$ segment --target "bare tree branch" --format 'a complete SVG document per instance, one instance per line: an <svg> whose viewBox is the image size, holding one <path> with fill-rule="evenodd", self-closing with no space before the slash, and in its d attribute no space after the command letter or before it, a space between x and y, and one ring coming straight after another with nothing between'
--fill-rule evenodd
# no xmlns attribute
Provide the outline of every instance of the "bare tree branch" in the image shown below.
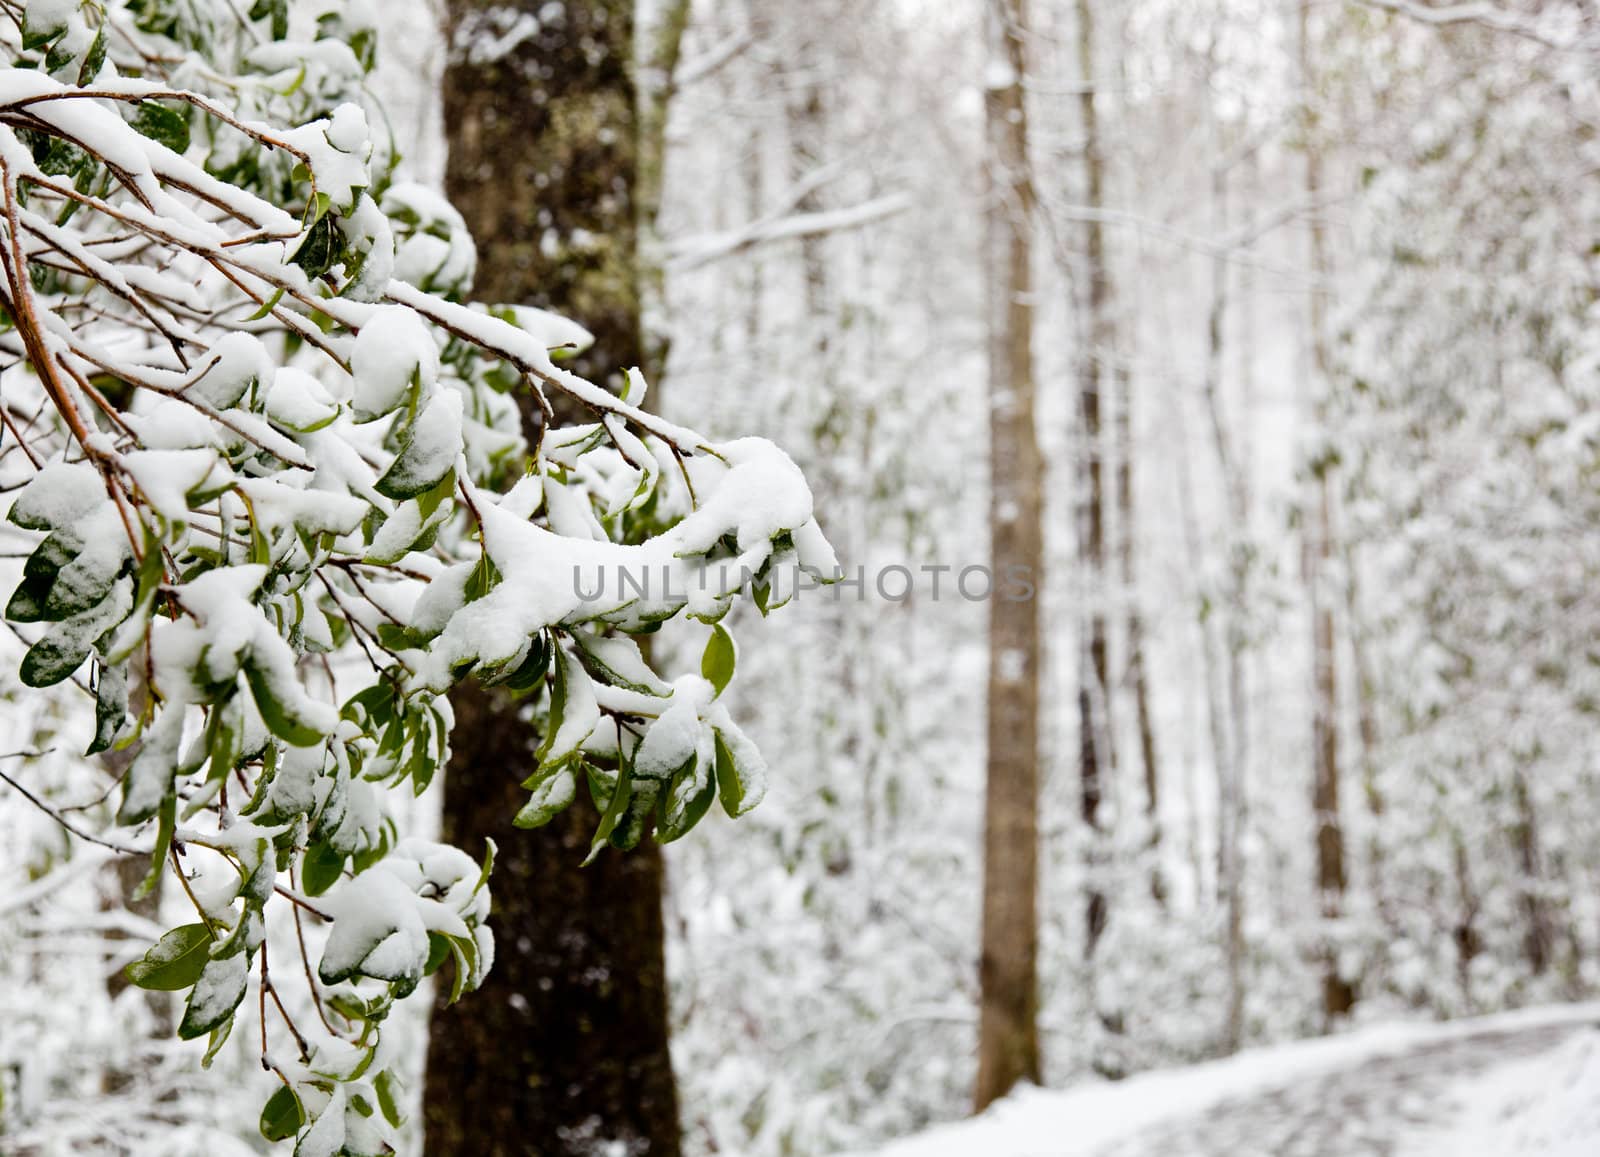
<svg viewBox="0 0 1600 1157"><path fill-rule="evenodd" d="M846 208L808 213L796 213L774 218L764 218L738 229L724 233L706 234L681 240L673 245L669 264L676 270L694 269L768 243L861 228L910 209L911 199L907 194L896 192Z"/></svg>
<svg viewBox="0 0 1600 1157"><path fill-rule="evenodd" d="M1507 33L1554 49L1570 49L1578 45L1550 37L1539 29L1523 14L1507 11L1493 4L1476 0L1470 2L1433 6L1412 0L1359 0L1366 6L1397 14L1422 23L1438 27L1466 24L1475 24L1495 31Z"/></svg>

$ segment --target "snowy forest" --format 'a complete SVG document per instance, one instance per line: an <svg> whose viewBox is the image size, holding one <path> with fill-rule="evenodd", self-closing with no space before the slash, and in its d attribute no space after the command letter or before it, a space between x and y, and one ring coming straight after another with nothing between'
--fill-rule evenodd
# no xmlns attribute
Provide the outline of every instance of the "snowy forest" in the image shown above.
<svg viewBox="0 0 1600 1157"><path fill-rule="evenodd" d="M1593 0L0 0L0 881L0 1155L647 1157L1591 1157L1600 1151L1600 209L1600 5Z"/></svg>

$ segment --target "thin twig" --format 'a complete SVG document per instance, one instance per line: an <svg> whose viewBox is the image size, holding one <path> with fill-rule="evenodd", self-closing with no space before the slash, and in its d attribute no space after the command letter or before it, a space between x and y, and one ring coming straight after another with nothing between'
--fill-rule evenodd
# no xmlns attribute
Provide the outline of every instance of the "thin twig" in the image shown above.
<svg viewBox="0 0 1600 1157"><path fill-rule="evenodd" d="M309 990L317 1016L327 1031L336 1037L340 1035L332 1026L324 1009L317 982L310 963L299 905L295 905L290 908L293 915L299 950ZM298 889L294 864L291 862L290 869L291 885Z"/></svg>
<svg viewBox="0 0 1600 1157"><path fill-rule="evenodd" d="M289 900L298 908L302 908L325 922L331 922L333 918L330 914L318 908L296 891L276 884L273 891Z"/></svg>
<svg viewBox="0 0 1600 1157"><path fill-rule="evenodd" d="M60 811L33 793L5 771L0 771L0 778L41 811L48 815L67 832L85 841L123 855L149 856L152 850L132 848L113 843L80 829L62 815ZM14 752L0 758L10 758L14 757L31 758L46 753L40 752Z"/></svg>

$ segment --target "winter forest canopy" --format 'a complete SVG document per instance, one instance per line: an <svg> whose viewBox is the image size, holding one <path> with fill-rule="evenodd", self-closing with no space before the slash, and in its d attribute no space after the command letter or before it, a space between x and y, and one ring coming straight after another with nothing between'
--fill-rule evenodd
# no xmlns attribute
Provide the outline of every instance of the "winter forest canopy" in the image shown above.
<svg viewBox="0 0 1600 1157"><path fill-rule="evenodd" d="M1447 1126L1469 1078L1513 1055L1535 1056L1514 1128L1485 1152L1591 1153L1600 1142L1600 1036L1578 1026L1600 986L1600 549L1600 10L1587 0L515 0L21 0L0 3L0 597L0 1154L700 1154L1286 1152L1249 1114L1206 1105L1341 1064L1392 1084L1428 1077L1407 1126ZM1295 1136L1299 1153L1368 1153L1325 1117L1394 1143L1404 1114L1356 1091ZM974 1129L891 1143L998 1103ZM1429 1132L1404 1153L1466 1152Z"/></svg>

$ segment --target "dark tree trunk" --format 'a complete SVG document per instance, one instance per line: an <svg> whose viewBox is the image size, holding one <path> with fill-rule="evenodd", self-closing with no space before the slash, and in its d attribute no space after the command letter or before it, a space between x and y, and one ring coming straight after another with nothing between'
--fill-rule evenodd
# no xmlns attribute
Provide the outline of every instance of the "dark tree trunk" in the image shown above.
<svg viewBox="0 0 1600 1157"><path fill-rule="evenodd" d="M496 960L483 989L455 1006L436 1008L431 1027L424 1112L428 1153L585 1157L616 1141L629 1156L674 1157L681 1151L676 1094L669 1054L659 850L647 840L628 855L608 851L590 868L580 868L598 818L586 798L538 832L512 829L538 737L509 700L470 686L453 697L457 718L445 788L443 838L477 854L488 836L500 846L493 881ZM563 5L450 0L448 17L453 48L444 80L445 119L451 139L445 186L479 244L476 297L551 308L582 322L597 338L574 368L601 383L642 359L636 215L639 131L632 74L633 0L570 0ZM491 12L538 19L539 31L498 60L474 61L468 51L475 26L492 35Z"/></svg>
<svg viewBox="0 0 1600 1157"><path fill-rule="evenodd" d="M444 839L476 851L487 834L499 844L493 882L496 961L484 987L452 1007L436 1009L431 1028L424 1110L428 1153L589 1157L606 1141L621 1141L628 1154L675 1155L680 1152L676 1096L668 1051L659 850L646 840L632 853L605 852L589 869L579 868L599 818L585 796L543 830L517 831L509 822L526 797L518 783L531 765L533 737L503 699L473 686L454 697L458 723L447 781Z"/></svg>

